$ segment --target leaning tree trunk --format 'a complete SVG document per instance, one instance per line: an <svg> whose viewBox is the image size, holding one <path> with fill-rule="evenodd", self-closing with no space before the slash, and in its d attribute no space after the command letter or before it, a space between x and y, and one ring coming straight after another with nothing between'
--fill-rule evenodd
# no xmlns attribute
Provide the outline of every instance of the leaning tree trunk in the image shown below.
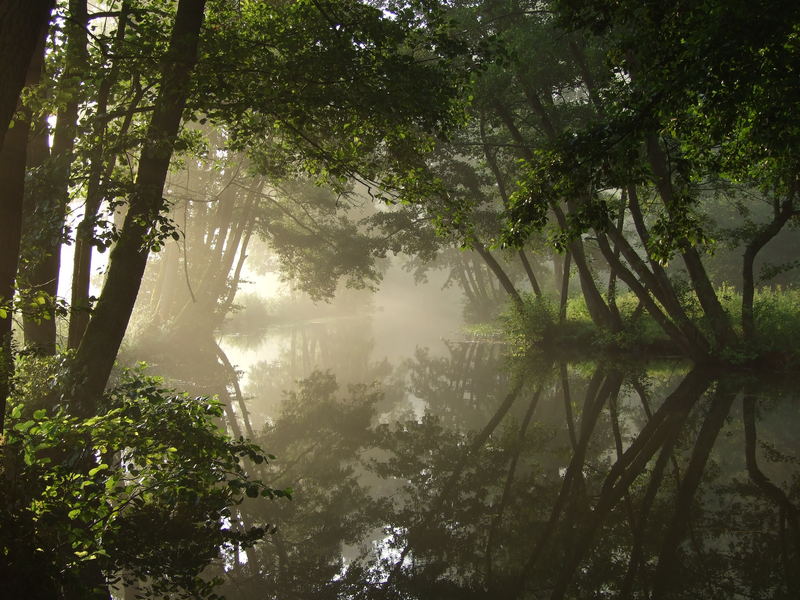
<svg viewBox="0 0 800 600"><path fill-rule="evenodd" d="M180 0L169 47L161 65L160 87L142 151L135 185L129 199L129 208L120 237L110 257L106 282L76 355L71 375L73 387L67 394L77 413L91 415L106 385L133 309L146 265L149 252L147 237L154 222L163 208L163 190L184 107L189 93L192 72L197 59L199 36L203 21L205 0Z"/></svg>
<svg viewBox="0 0 800 600"><path fill-rule="evenodd" d="M484 260L511 299L515 306L520 310L524 308L524 303L519 293L511 280L505 272L502 267L486 248L484 247L482 243L476 240L472 246Z"/></svg>
<svg viewBox="0 0 800 600"><path fill-rule="evenodd" d="M728 347L735 342L736 336L729 318L721 304L711 283L699 254L694 246L685 240L680 245L680 251L696 294L705 314L708 318L717 344L722 348ZM648 159L653 170L656 188L669 215L673 215L680 210L670 176L668 160L655 135L650 135L646 142L646 148Z"/></svg>

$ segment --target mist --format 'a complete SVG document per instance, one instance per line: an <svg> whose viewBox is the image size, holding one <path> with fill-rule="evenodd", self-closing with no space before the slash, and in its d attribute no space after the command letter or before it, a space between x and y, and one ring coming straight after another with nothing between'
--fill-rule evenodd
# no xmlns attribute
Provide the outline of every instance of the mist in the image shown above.
<svg viewBox="0 0 800 600"><path fill-rule="evenodd" d="M0 160L0 401L0 575L8 594L22 598L432 599L437 598L796 598L800 592L800 475L797 439L800 314L799 104L800 6L769 0L754 8L731 2L401 2L323 0L318 2L9 0L0 7Z"/></svg>

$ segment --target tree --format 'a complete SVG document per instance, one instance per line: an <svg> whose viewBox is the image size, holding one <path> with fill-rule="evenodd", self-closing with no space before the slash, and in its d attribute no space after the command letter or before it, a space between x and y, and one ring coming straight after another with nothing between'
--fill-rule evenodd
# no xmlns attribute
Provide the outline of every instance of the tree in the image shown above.
<svg viewBox="0 0 800 600"><path fill-rule="evenodd" d="M2 146L7 130L17 109L19 97L25 83L26 75L37 44L50 18L50 12L54 4L54 0L35 0L31 2L23 0L12 0L5 3L0 11L0 61L2 65L0 72L0 87L3 91L0 97L0 146Z"/></svg>

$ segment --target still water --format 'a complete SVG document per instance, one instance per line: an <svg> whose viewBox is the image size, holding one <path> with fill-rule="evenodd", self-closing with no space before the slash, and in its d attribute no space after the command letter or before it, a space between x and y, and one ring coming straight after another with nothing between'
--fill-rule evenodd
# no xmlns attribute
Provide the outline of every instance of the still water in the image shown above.
<svg viewBox="0 0 800 600"><path fill-rule="evenodd" d="M230 549L216 570L226 581L221 591L230 599L401 598L800 598L800 466L800 406L795 386L738 375L703 372L674 361L655 364L569 363L509 359L504 345L468 339L451 318L417 326L411 310L405 323L397 313L377 310L368 316L319 319L271 328L257 335L223 337L219 344L240 374L241 401L230 401L236 430L252 437L277 458L263 474L273 487L293 487L294 500L242 504L240 522L276 524L278 531L253 549Z"/></svg>

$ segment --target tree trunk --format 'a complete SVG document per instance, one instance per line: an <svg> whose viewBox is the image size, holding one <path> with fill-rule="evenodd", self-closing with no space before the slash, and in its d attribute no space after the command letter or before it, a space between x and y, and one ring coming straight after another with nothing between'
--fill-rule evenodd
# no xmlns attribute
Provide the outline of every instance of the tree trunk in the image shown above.
<svg viewBox="0 0 800 600"><path fill-rule="evenodd" d="M42 31L46 30L49 23L51 10L55 4L54 0L4 0L0 5L0 147L1 147L17 106L21 91L26 83L26 77Z"/></svg>
<svg viewBox="0 0 800 600"><path fill-rule="evenodd" d="M68 399L74 401L76 413L92 415L107 382L134 306L149 252L147 240L150 227L163 208L163 189L183 111L189 92L192 71L196 62L199 36L203 21L205 0L180 0L168 49L161 66L161 83L140 159L137 177L129 202L129 208L119 240L111 254L106 282L76 355L72 371L73 389L68 392Z"/></svg>
<svg viewBox="0 0 800 600"><path fill-rule="evenodd" d="M727 314L723 308L710 281L697 251L688 241L684 240L680 243L681 253L698 299L711 325L717 344L722 348L730 346L735 340L736 336ZM651 135L647 137L646 146L649 161L654 173L656 187L668 213L673 215L680 210L673 188L669 170L668 160L655 135Z"/></svg>
<svg viewBox="0 0 800 600"><path fill-rule="evenodd" d="M779 208L776 208L773 219L759 231L747 245L743 256L742 285L742 298L741 305L743 334L745 342L752 342L755 335L755 328L753 307L754 297L754 262L757 254L768 242L776 236L794 213L792 198L784 201Z"/></svg>
<svg viewBox="0 0 800 600"><path fill-rule="evenodd" d="M532 290L537 298L542 298L542 292L537 279L530 263L524 250L525 249L520 249L518 253L532 288Z"/></svg>
<svg viewBox="0 0 800 600"><path fill-rule="evenodd" d="M4 231L0 238L0 307L5 311L5 315L0 315L0 435L2 435L5 412L6 400L10 392L10 380L13 373L12 346L12 313L15 284L19 261L23 214L27 149L27 142L31 126L30 115L26 114L26 118L18 120L5 134L4 141L0 143L0 213ZM45 23L38 35L38 43L34 58L29 63L25 80L26 86L39 82L43 65L46 30Z"/></svg>
<svg viewBox="0 0 800 600"><path fill-rule="evenodd" d="M474 240L473 247L484 260L506 292L507 292L514 304L520 310L524 308L524 303L519 293L511 280L497 261L479 240Z"/></svg>
<svg viewBox="0 0 800 600"><path fill-rule="evenodd" d="M42 181L33 198L35 218L28 224L38 232L44 232L40 239L38 258L28 273L28 284L33 292L43 292L46 303L42 307L49 313L48 318L40 316L23 320L26 344L45 354L54 354L56 350L56 332L55 300L58 289L62 238L69 196L70 175L76 134L80 99L79 88L87 67L87 31L88 17L86 0L69 0L69 17L65 23L66 43L66 58L64 73L59 81L56 95L68 98L64 107L59 110L53 138L52 149L47 167L40 175Z"/></svg>
<svg viewBox="0 0 800 600"><path fill-rule="evenodd" d="M669 318L656 303L648 290L621 262L617 256L615 256L603 234L598 234L598 240L601 250L609 265L628 286L632 292L636 295L640 302L661 328L680 349L685 354L696 361L701 362L707 358L707 347L699 345L686 337L680 329Z"/></svg>
<svg viewBox="0 0 800 600"><path fill-rule="evenodd" d="M116 154L111 154L106 165L106 134L108 122L106 118L98 118L93 129L93 137L97 146L92 150L83 217L76 230L71 288L70 313L68 336L68 348L77 348L84 333L90 317L90 290L93 241L97 214L103 198L103 187L112 174L116 163ZM118 78L119 62L115 61L112 65L109 73L101 82L97 97L97 116L106 115L112 89ZM124 40L130 8L130 0L124 0L120 12L112 53L116 55L120 50ZM134 94L119 132L120 140L126 136L133 120L134 111L144 95L144 90L140 85Z"/></svg>

